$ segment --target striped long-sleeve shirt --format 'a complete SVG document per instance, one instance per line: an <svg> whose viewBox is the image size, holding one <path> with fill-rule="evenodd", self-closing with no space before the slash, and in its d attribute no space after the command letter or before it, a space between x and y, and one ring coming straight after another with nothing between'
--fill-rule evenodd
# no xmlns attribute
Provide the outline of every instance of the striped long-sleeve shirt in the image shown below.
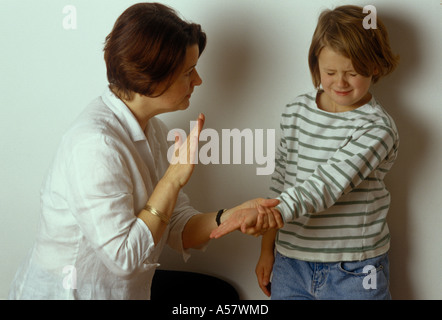
<svg viewBox="0 0 442 320"><path fill-rule="evenodd" d="M396 159L399 142L398 132L392 119L374 98L368 103L352 111L337 113L325 112L316 106L316 91L299 97L285 107L281 119L281 138L275 159L276 165L272 178L271 195L281 201L278 206L286 225L278 231L275 248L283 255L302 260L327 262L364 260L385 253L389 248L390 236L386 219L390 204L390 194L384 183L384 178Z"/></svg>

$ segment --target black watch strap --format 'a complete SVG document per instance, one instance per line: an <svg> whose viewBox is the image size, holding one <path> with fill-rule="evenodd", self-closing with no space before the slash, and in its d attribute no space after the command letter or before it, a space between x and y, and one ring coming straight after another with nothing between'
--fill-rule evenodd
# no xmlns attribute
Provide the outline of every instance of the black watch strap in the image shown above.
<svg viewBox="0 0 442 320"><path fill-rule="evenodd" d="M223 209L219 210L216 216L216 222L218 226L221 224L221 215L228 209Z"/></svg>

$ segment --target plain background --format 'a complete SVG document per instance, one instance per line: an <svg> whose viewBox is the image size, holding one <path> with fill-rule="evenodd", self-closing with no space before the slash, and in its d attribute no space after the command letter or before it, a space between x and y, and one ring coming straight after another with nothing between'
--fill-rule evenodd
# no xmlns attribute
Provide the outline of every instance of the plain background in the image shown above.
<svg viewBox="0 0 442 320"><path fill-rule="evenodd" d="M197 66L204 84L195 90L189 110L160 116L170 128L181 128L188 132L190 122L202 111L206 116L206 127L220 131L224 128L277 129L282 108L297 95L313 90L307 63L307 52L319 13L324 9L344 4L374 5L389 31L393 50L401 55L401 63L396 72L381 81L372 90L396 121L401 139L399 159L386 179L392 195L392 204L388 219L392 237L390 254L391 266L391 292L395 299L442 299L441 194L442 171L440 164L442 152L441 100L441 21L442 6L439 0L340 1L334 0L297 1L293 0L175 0L162 2L175 8L188 20L200 23L208 36L208 46ZM74 0L70 1L40 0L0 0L0 248L0 298L5 299L17 268L32 244L38 227L40 187L64 131L86 105L104 90L107 84L102 52L104 38L110 31L117 17L135 1ZM254 272L260 249L260 239L243 235L237 232L210 244L205 252L194 251L189 261L185 264L179 255L169 249L165 250L161 258L162 268L194 271L217 276L230 282L237 288L242 299L266 299L258 287ZM205 212L233 206L252 198L267 196L270 176L256 176L256 164L228 165L199 165L186 189L196 208ZM77 30L63 29L63 7L73 4L77 14Z"/></svg>

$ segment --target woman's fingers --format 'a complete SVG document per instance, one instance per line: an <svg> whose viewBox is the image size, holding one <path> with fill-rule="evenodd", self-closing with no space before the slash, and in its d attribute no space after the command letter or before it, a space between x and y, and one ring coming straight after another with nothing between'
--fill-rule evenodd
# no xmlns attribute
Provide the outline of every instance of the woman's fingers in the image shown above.
<svg viewBox="0 0 442 320"><path fill-rule="evenodd" d="M255 236L259 236L262 235L270 229L277 229L282 227L283 225L281 216L278 210L257 205L255 208L250 208L238 209L232 213L232 215L217 228L213 230L210 237L213 238L219 238L229 233L239 229L242 233Z"/></svg>
<svg viewBox="0 0 442 320"><path fill-rule="evenodd" d="M202 113L200 113L197 119L196 124L192 130L191 131L187 140L187 163L194 164L196 163L198 147L198 143L200 134L204 125L205 117Z"/></svg>
<svg viewBox="0 0 442 320"><path fill-rule="evenodd" d="M269 199L259 198L256 200L259 205L266 207L273 207L279 204L280 201L277 199Z"/></svg>
<svg viewBox="0 0 442 320"><path fill-rule="evenodd" d="M205 121L205 117L201 112L197 119L196 124L189 134L185 142L178 131L175 133L174 156L170 164L195 164L196 162L198 146L199 136L202 130Z"/></svg>
<svg viewBox="0 0 442 320"><path fill-rule="evenodd" d="M175 133L175 140L173 152L169 158L170 165L165 175L171 180L178 183L182 187L188 182L193 172L194 166L196 163L198 148L198 144L199 136L205 120L204 114L199 114L196 125L191 131L185 141L178 130Z"/></svg>

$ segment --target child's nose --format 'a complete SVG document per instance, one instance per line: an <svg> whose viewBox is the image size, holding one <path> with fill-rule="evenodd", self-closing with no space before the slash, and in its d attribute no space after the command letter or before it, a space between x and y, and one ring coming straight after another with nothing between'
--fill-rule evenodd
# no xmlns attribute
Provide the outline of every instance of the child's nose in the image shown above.
<svg viewBox="0 0 442 320"><path fill-rule="evenodd" d="M339 76L338 81L338 86L343 87L349 86L348 85L348 83L345 77L346 76Z"/></svg>

